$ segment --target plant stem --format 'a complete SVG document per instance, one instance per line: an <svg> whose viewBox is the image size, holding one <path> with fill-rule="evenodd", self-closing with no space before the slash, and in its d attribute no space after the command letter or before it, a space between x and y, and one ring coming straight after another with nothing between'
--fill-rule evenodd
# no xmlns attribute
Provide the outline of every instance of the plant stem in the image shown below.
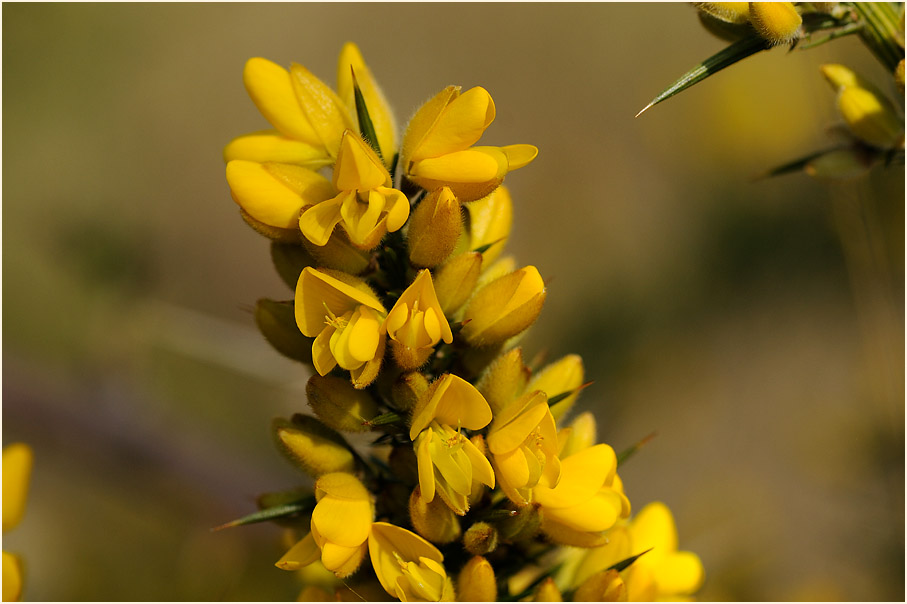
<svg viewBox="0 0 907 604"><path fill-rule="evenodd" d="M860 32L860 36L876 57L886 66L888 70L893 72L897 65L904 57L904 49L901 43L901 37L899 30L897 10L889 3L883 2L854 2L853 5L864 23L864 27Z"/></svg>

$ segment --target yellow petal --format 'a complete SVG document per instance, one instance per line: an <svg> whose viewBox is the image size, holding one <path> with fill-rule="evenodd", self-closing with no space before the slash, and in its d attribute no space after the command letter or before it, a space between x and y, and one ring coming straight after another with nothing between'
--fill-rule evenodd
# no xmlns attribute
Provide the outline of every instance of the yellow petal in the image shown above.
<svg viewBox="0 0 907 604"><path fill-rule="evenodd" d="M359 547L367 538L372 518L370 503L367 499L362 500L344 499L333 497L324 497L315 507L312 517L312 524L318 527L318 532L326 539L332 543L349 548Z"/></svg>
<svg viewBox="0 0 907 604"><path fill-rule="evenodd" d="M528 460L525 452L523 448L517 448L511 451L494 455L494 465L496 469L496 475L501 484L506 483L513 488L522 488L527 485L530 479L530 470Z"/></svg>
<svg viewBox="0 0 907 604"><path fill-rule="evenodd" d="M325 327L325 317L328 311L339 317L361 305L371 308L382 314L386 312L380 302L368 288L364 281L336 271L322 271L307 267L301 273L297 285L295 310L297 324L303 334L309 337L317 336Z"/></svg>
<svg viewBox="0 0 907 604"><path fill-rule="evenodd" d="M398 561L401 557L404 561L415 561L426 558L439 563L443 561L442 553L427 541L413 532L385 522L374 522L368 538L369 553L374 570L383 588L391 595L395 595L397 580L403 575Z"/></svg>
<svg viewBox="0 0 907 604"><path fill-rule="evenodd" d="M616 456L612 448L605 444L600 444L561 460L560 480L555 488L549 488L540 483L534 490L535 499L545 508L560 508L573 506L591 499L602 486L609 474L613 472L616 465Z"/></svg>
<svg viewBox="0 0 907 604"><path fill-rule="evenodd" d="M351 320L347 329L350 333L348 348L350 355L357 360L363 362L370 360L374 357L378 347L379 331L381 319L374 310L366 307L360 307Z"/></svg>
<svg viewBox="0 0 907 604"><path fill-rule="evenodd" d="M862 141L870 145L883 149L888 149L903 143L904 137L904 125L891 104L886 98L878 95L867 89L855 87L846 87L839 92L837 103L839 111L853 134Z"/></svg>
<svg viewBox="0 0 907 604"><path fill-rule="evenodd" d="M655 572L655 579L658 585L659 592L666 594L678 594L687 595L696 592L704 581L704 569L701 561L697 555L691 552L684 551L674 553L666 557L658 566Z"/></svg>
<svg viewBox="0 0 907 604"><path fill-rule="evenodd" d="M345 130L355 128L348 112L342 102L332 90L306 68L294 62L290 69L290 80L297 99L308 121L321 143L332 157L337 157L340 147L340 141Z"/></svg>
<svg viewBox="0 0 907 604"><path fill-rule="evenodd" d="M469 440L464 443L463 451L467 456L472 467L473 472L472 476L473 480L494 489L495 483L494 472L491 464L485 455Z"/></svg>
<svg viewBox="0 0 907 604"><path fill-rule="evenodd" d="M386 169L372 149L356 134L351 130L345 130L340 145L339 155L334 170L333 181L337 189L347 191L356 190L363 191L390 184L390 176Z"/></svg>
<svg viewBox="0 0 907 604"><path fill-rule="evenodd" d="M358 479L354 475L344 472L336 472L320 476L315 485L317 499L328 496L332 498L354 500L368 500L370 497L369 493Z"/></svg>
<svg viewBox="0 0 907 604"><path fill-rule="evenodd" d="M544 507L544 512L546 519L557 522L576 531L589 532L595 532L607 530L613 526L620 516L621 507L619 498L600 494L595 494L594 496L576 505L562 508L550 507Z"/></svg>
<svg viewBox="0 0 907 604"><path fill-rule="evenodd" d="M424 500L430 502L434 499L435 489L434 470L429 447L433 436L433 430L429 427L422 431L416 439L414 443L417 459L417 463L420 489Z"/></svg>
<svg viewBox="0 0 907 604"><path fill-rule="evenodd" d="M277 567L286 570L298 570L318 560L321 554L319 549L314 540L313 535L309 533L289 550L284 555L276 564Z"/></svg>
<svg viewBox="0 0 907 604"><path fill-rule="evenodd" d="M451 315L459 309L470 297L478 280L483 262L481 253L467 252L451 258L438 269L434 281L434 285L442 311L446 315Z"/></svg>
<svg viewBox="0 0 907 604"><path fill-rule="evenodd" d="M545 367L534 376L526 388L530 390L542 390L547 394L548 399L575 390L583 383L584 373L582 359L577 355L569 355ZM565 398L552 406L552 414L557 421L570 409L578 396L578 392Z"/></svg>
<svg viewBox="0 0 907 604"><path fill-rule="evenodd" d="M489 431L487 441L490 451L495 454L504 453L515 449L520 446L534 429L539 426L545 416L550 413L544 393L536 391L527 394L507 406L495 419Z"/></svg>
<svg viewBox="0 0 907 604"><path fill-rule="evenodd" d="M416 161L464 150L478 141L495 116L495 109L493 101L489 93L481 87L475 87L451 100L414 150L409 160Z"/></svg>
<svg viewBox="0 0 907 604"><path fill-rule="evenodd" d="M244 84L250 96L264 117L279 131L286 136L319 147L323 147L321 140L315 132L304 113L294 92L289 73L282 67L264 58L252 58L247 61L243 74Z"/></svg>
<svg viewBox="0 0 907 604"><path fill-rule="evenodd" d="M306 168L289 164L263 163L241 160L233 160L226 165L226 176L234 200L253 218L267 225L285 229L298 228L299 215L304 206L318 203L334 195L333 187L328 181L315 172Z"/></svg>
<svg viewBox="0 0 907 604"><path fill-rule="evenodd" d="M385 209L387 213L387 220L386 227L389 232L394 232L403 227L409 217L410 211L410 204L408 199L401 191L386 187L376 187L375 192L382 194L385 198Z"/></svg>
<svg viewBox="0 0 907 604"><path fill-rule="evenodd" d="M507 158L508 162L508 171L512 171L525 166L532 162L538 156L538 150L535 146L526 144L507 145L500 148Z"/></svg>
<svg viewBox="0 0 907 604"><path fill-rule="evenodd" d="M315 170L331 164L332 160L323 148L284 136L276 131L271 130L252 133L234 139L224 148L224 158L226 162L238 159L259 162L276 162L300 165Z"/></svg>
<svg viewBox="0 0 907 604"><path fill-rule="evenodd" d="M339 57L337 81L338 94L345 104L351 116L358 122L354 96L353 74L362 94L379 143L386 166L389 166L396 151L396 125L393 113L384 95L363 59L358 47L353 42L347 42L342 49Z"/></svg>
<svg viewBox="0 0 907 604"><path fill-rule="evenodd" d="M332 327L327 326L315 339L312 348L312 354L313 364L319 375L325 376L338 364L331 350L330 343L333 336L336 330Z"/></svg>
<svg viewBox="0 0 907 604"><path fill-rule="evenodd" d="M645 506L636 516L631 523L630 528L631 537L634 547L643 550L653 547L653 551L646 555L652 558L659 558L677 550L677 534L673 516L667 506L660 502L654 502Z"/></svg>
<svg viewBox="0 0 907 604"><path fill-rule="evenodd" d="M410 162L414 152L437 121L449 103L460 95L460 86L448 86L422 105L417 111L408 124L404 135L401 153L401 160L405 165Z"/></svg>
<svg viewBox="0 0 907 604"><path fill-rule="evenodd" d="M495 261L503 249L511 230L513 215L512 199L506 186L500 186L489 195L465 205L470 217L470 235L469 250L475 250L484 246L491 245L483 254L483 261L487 266Z"/></svg>
<svg viewBox="0 0 907 604"><path fill-rule="evenodd" d="M300 215L298 223L299 228L306 239L318 246L325 246L328 242L335 227L342 219L341 210L343 200L355 194L349 193L343 193L333 198L315 205L306 210Z"/></svg>
<svg viewBox="0 0 907 604"><path fill-rule="evenodd" d="M472 384L453 374L444 374L420 399L414 412L410 433L411 440L433 421L451 426L459 426L471 430L478 430L488 425L492 418L491 410L484 398Z"/></svg>
<svg viewBox="0 0 907 604"><path fill-rule="evenodd" d="M474 556L464 566L458 575L457 584L457 597L460 602L490 602L497 601L497 586L494 571L488 560L481 556Z"/></svg>
<svg viewBox="0 0 907 604"><path fill-rule="evenodd" d="M450 186L456 183L483 183L500 179L507 173L508 167L507 157L500 149L493 147L474 147L464 150L450 153L436 157L419 160L413 163L408 175L416 184L429 183L442 183ZM433 186L429 184L425 188L432 190L441 186Z"/></svg>
<svg viewBox="0 0 907 604"><path fill-rule="evenodd" d="M13 443L3 448L2 457L2 530L5 532L15 527L21 520L25 510L25 506L30 480L30 476L33 463L33 454L31 449L28 445L21 443Z"/></svg>
<svg viewBox="0 0 907 604"><path fill-rule="evenodd" d="M544 282L534 266L529 266L501 277L482 287L471 299L464 313L464 320L469 318L461 333L466 340L474 346L489 346L499 343L516 335L530 326L539 315L546 295Z"/></svg>

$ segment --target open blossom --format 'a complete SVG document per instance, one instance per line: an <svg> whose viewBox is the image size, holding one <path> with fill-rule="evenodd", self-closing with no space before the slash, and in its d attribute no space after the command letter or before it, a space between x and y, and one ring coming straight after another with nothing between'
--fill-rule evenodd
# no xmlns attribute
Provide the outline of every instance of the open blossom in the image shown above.
<svg viewBox="0 0 907 604"><path fill-rule="evenodd" d="M497 414L488 431L487 444L492 456L495 475L504 493L515 503L524 504L530 501L529 492L544 475L549 486L557 484L560 473L560 462L557 457L557 435L555 423L543 392L534 390L511 402Z"/></svg>
<svg viewBox="0 0 907 604"><path fill-rule="evenodd" d="M368 537L368 548L373 567L380 583L387 593L403 601L453 601L454 597L453 585L442 564L443 556L439 550L426 540L410 531L386 522L374 522Z"/></svg>
<svg viewBox="0 0 907 604"><path fill-rule="evenodd" d="M335 226L341 224L353 244L363 249L370 249L376 246L387 232L399 230L405 223L409 215L409 201L401 191L391 188L391 177L384 165L371 148L351 130L345 130L341 141L339 155L333 171L333 185L340 193L334 197L318 203L304 211L299 219L299 226L304 236L315 245L322 246L327 243Z"/></svg>
<svg viewBox="0 0 907 604"><path fill-rule="evenodd" d="M384 353L385 337L383 322L386 316L386 310L363 281L336 271L321 271L307 267L301 273L297 284L295 313L298 326L303 335L316 338L313 344L313 365L320 375L325 375L337 365L351 371L352 381L358 387L363 387L372 381L377 374Z"/></svg>
<svg viewBox="0 0 907 604"><path fill-rule="evenodd" d="M521 144L502 147L474 146L495 117L495 105L490 95L484 88L475 87L461 94L459 86L448 86L420 108L410 122L404 136L401 160L406 177L430 192L447 185L461 202L467 202L485 197L501 184L507 172L525 166L535 158L537 150L534 146Z"/></svg>
<svg viewBox="0 0 907 604"><path fill-rule="evenodd" d="M310 524L311 532L286 553L276 565L286 570L295 570L308 565L320 558L325 567L339 577L345 577L356 571L365 556L368 538L374 514L372 507L371 495L356 477L349 473L337 472L323 475L316 481L315 488L316 504Z"/></svg>
<svg viewBox="0 0 907 604"><path fill-rule="evenodd" d="M430 503L437 493L453 511L460 515L464 515L469 508L468 498L476 482L494 487L495 477L492 467L485 455L468 439L459 432L460 427L475 430L483 428L491 421L491 409L480 393L471 384L453 374L446 374L437 380L421 397L414 411L410 432L417 458L421 498Z"/></svg>
<svg viewBox="0 0 907 604"><path fill-rule="evenodd" d="M442 340L449 344L454 340L449 324L439 303L434 289L430 272L426 269L419 272L411 285L405 290L387 316L386 328L395 358L402 369L415 369L424 364L436 345Z"/></svg>

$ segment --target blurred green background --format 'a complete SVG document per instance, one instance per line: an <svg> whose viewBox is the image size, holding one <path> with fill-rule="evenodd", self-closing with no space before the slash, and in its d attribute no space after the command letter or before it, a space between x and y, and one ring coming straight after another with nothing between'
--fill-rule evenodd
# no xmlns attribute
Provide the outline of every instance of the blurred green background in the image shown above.
<svg viewBox="0 0 907 604"><path fill-rule="evenodd" d="M298 579L272 565L284 551L277 527L260 525L213 533L208 528L253 510L255 495L305 481L270 445L269 420L305 409L306 369L278 356L256 332L249 309L258 297L291 298L271 267L267 242L242 223L225 182L220 149L236 135L267 127L242 88L244 60L261 55L284 65L299 61L332 85L341 44L356 40L403 122L426 99L447 84L482 85L493 94L499 115L482 140L484 144L534 143L541 151L533 165L508 177L517 212L509 249L522 264L536 264L550 286L545 312L524 344L528 357L544 349L552 360L573 351L584 356L590 387L578 405L598 414L601 438L620 450L655 430L659 436L621 470L634 507L656 499L669 503L677 518L682 548L699 552L708 573L701 599L790 600L900 600L904 599L904 170L897 164L860 183L833 187L799 175L753 181L759 172L829 145L826 129L836 121L833 94L817 70L823 62L846 62L889 91L890 79L856 40L842 39L807 52L776 50L756 56L634 119L638 110L688 68L725 45L704 31L689 5L626 4L3 4L3 442L28 441L37 456L27 514L2 545L26 560L26 600L275 600L296 598Z"/></svg>

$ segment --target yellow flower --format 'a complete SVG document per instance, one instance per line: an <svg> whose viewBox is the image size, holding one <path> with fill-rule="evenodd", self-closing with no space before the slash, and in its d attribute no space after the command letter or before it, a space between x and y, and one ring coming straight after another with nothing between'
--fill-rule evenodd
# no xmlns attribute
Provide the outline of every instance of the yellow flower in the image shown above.
<svg viewBox="0 0 907 604"><path fill-rule="evenodd" d="M573 354L564 357L553 363L549 364L532 377L527 387L528 390L543 390L550 399L569 392L573 393L557 402L552 407L552 414L555 420L559 421L569 410L577 399L579 393L575 391L583 384L584 372L582 360L578 355Z"/></svg>
<svg viewBox="0 0 907 604"><path fill-rule="evenodd" d="M369 553L375 573L386 592L402 601L453 601L454 597L453 585L442 564L443 556L439 550L423 538L408 530L385 522L374 522L368 537Z"/></svg>
<svg viewBox="0 0 907 604"><path fill-rule="evenodd" d="M838 92L837 106L840 113L851 132L858 139L871 146L882 149L889 149L904 144L904 123L888 99L870 89L854 86L846 86Z"/></svg>
<svg viewBox="0 0 907 604"><path fill-rule="evenodd" d="M421 270L412 283L402 294L387 316L386 327L387 333L391 340L392 350L399 366L404 370L416 369L425 363L435 346L442 340L449 345L453 340L451 329L437 298L429 269Z"/></svg>
<svg viewBox="0 0 907 604"><path fill-rule="evenodd" d="M374 513L370 494L358 479L351 474L339 472L322 475L315 483L316 506L312 514L310 533L286 553L275 565L286 570L297 570L312 563L320 557L322 564L337 576L342 578L354 573L364 558Z"/></svg>
<svg viewBox="0 0 907 604"><path fill-rule="evenodd" d="M313 344L313 364L320 375L325 375L337 365L350 371L354 385L361 388L367 386L377 375L384 352L385 338L383 322L387 312L364 281L337 271L321 271L308 267L301 272L296 288L295 309L296 323L303 335L316 338Z"/></svg>
<svg viewBox="0 0 907 604"><path fill-rule="evenodd" d="M486 196L499 186L507 172L525 166L535 158L538 149L530 145L513 145L502 147L472 147L495 118L495 108L492 98L485 89L477 86L460 95L460 87L450 85L422 106L411 120L404 136L402 152L402 165L407 178L429 191L448 185L460 201L467 202Z"/></svg>
<svg viewBox="0 0 907 604"><path fill-rule="evenodd" d="M488 431L487 442L489 450L492 454L496 479L507 497L519 505L529 503L529 490L536 486L544 475L546 484L552 485L557 484L560 473L560 462L557 457L557 435L555 423L543 392L532 391L513 401L499 412Z"/></svg>
<svg viewBox="0 0 907 604"><path fill-rule="evenodd" d="M484 428L492 419L491 409L480 393L470 384L458 376L447 374L436 380L420 399L414 411L410 432L417 458L421 495L425 501L431 502L437 492L448 506L459 515L464 515L469 508L468 498L476 481L494 488L495 477L492 467L485 455L468 439L459 432L460 427L472 430Z"/></svg>
<svg viewBox="0 0 907 604"><path fill-rule="evenodd" d="M696 554L686 551L679 551L676 528L671 512L663 503L655 502L644 507L629 524L620 524L608 531L609 544L588 550L575 575L573 583L578 584L618 562L651 549L640 557L621 573L627 588L629 601L675 600L690 597L702 585L704 574L702 563Z"/></svg>
<svg viewBox="0 0 907 604"><path fill-rule="evenodd" d="M605 444L599 444L576 452L561 459L559 482L555 486L544 475L532 492L532 500L541 506L542 531L557 543L587 547L605 542L603 532L613 526L619 518L629 516L630 504L623 492L622 485L616 473L617 461L613 449Z"/></svg>
<svg viewBox="0 0 907 604"><path fill-rule="evenodd" d="M2 454L2 529L4 533L18 525L24 513L34 455L30 447L22 443L14 443L4 448ZM7 601L16 601L20 599L22 588L22 571L19 558L3 550L2 555L2 600Z"/></svg>
<svg viewBox="0 0 907 604"><path fill-rule="evenodd" d="M761 36L773 44L782 44L790 42L798 37L802 20L793 3L789 2L749 2L749 18L751 23Z"/></svg>
<svg viewBox="0 0 907 604"><path fill-rule="evenodd" d="M256 221L270 227L291 232L298 240L300 214L304 208L321 202L335 195L336 191L330 181L308 168L287 164L271 162L262 163L240 159L229 161L226 167L226 177L234 200L246 214Z"/></svg>
<svg viewBox="0 0 907 604"><path fill-rule="evenodd" d="M299 225L304 236L315 245L322 246L327 243L335 226L340 223L354 245L362 249L370 249L376 246L387 232L399 230L405 223L409 215L409 201L401 191L391 188L391 177L384 165L371 148L352 130L347 130L343 133L339 153L333 174L333 184L340 193L333 198L323 201L304 211L299 219Z"/></svg>
<svg viewBox="0 0 907 604"><path fill-rule="evenodd" d="M479 289L469 302L464 313L464 321L468 320L462 331L463 336L469 344L479 347L489 346L500 343L518 334L530 326L537 318L541 311L546 295L545 283L534 266L528 266L516 271L503 275Z"/></svg>

